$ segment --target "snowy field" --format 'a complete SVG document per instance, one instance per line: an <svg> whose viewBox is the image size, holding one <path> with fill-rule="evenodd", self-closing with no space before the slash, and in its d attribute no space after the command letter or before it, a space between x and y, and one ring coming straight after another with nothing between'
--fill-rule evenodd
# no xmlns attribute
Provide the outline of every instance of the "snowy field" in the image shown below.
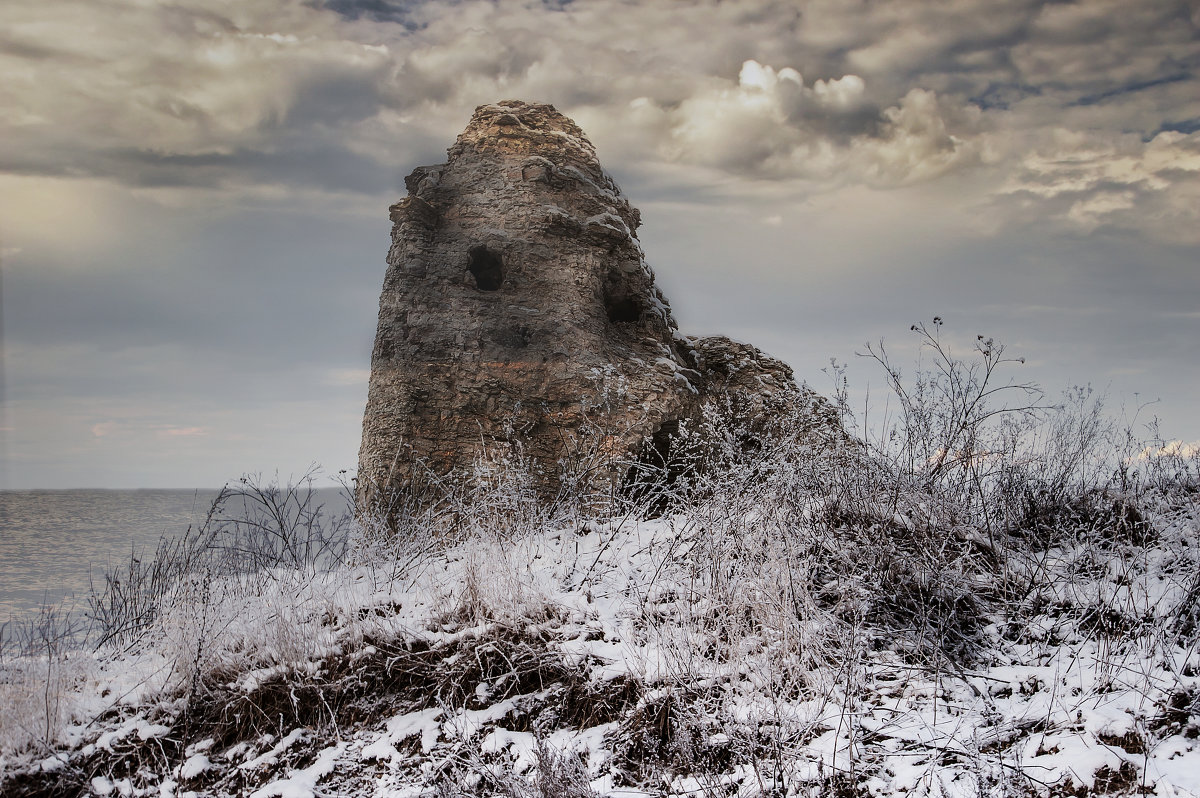
<svg viewBox="0 0 1200 798"><path fill-rule="evenodd" d="M755 509L753 489L744 501L648 521L631 517L566 524L502 511L449 546L427 540L369 564L316 573L293 569L180 584L144 633L88 651L6 658L3 685L6 794L31 794L54 773L99 795L413 796L431 794L774 795L836 792L855 795L1112 794L1200 795L1200 684L1196 646L1198 509L1194 492L1146 492L1143 530L1088 529L1044 549L1013 546L987 577L973 570L984 549L969 541L935 542L909 513L865 529L829 527L827 505Z"/></svg>

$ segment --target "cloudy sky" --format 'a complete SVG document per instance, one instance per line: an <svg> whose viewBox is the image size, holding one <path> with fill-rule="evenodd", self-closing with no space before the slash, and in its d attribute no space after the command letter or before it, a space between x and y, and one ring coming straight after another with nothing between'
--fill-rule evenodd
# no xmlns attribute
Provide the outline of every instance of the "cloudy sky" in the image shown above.
<svg viewBox="0 0 1200 798"><path fill-rule="evenodd" d="M402 196L402 177L416 165L438 163L477 105L507 97L552 102L581 125L642 216L644 249L686 332L731 334L785 358L813 386L826 391L829 358L848 361L856 390L883 381L855 352L883 337L904 363L914 353L910 324L941 315L948 337L995 336L1028 361L1014 376L1039 381L1053 394L1073 384L1093 384L1140 424L1157 416L1166 438L1200 439L1200 7L1195 0L684 1L150 0L5 0L0 6L0 254L2 260L4 368L0 487L214 487L245 472L298 474L314 461L330 472L354 468L388 234L387 206Z"/></svg>

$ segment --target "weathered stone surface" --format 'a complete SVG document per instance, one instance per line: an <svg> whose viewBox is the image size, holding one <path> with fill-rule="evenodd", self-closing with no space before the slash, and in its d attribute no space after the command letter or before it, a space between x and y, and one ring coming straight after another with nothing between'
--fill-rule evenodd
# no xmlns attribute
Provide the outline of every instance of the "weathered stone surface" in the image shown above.
<svg viewBox="0 0 1200 798"><path fill-rule="evenodd" d="M715 421L731 427L743 444L756 449L762 442L784 436L799 437L821 448L831 448L846 439L836 409L823 397L808 389L797 386L791 368L785 363L764 353L753 346L721 336L689 337L682 338L682 351L687 360L699 374L699 391L685 419L704 436L706 426ZM704 448L706 442L693 440L693 448Z"/></svg>
<svg viewBox="0 0 1200 798"><path fill-rule="evenodd" d="M798 395L789 367L749 347L724 338L682 339L636 237L640 216L601 167L583 131L549 105L504 101L479 108L442 165L417 168L405 181L410 195L390 209L394 227L381 299L358 473L359 502L362 507L382 507L418 473L445 475L468 471L485 449L519 449L534 467L535 486L546 496L558 491L562 466L584 449L603 460L594 471L597 486L619 483L628 467L623 460L659 432L696 413L715 396L727 397L742 412L756 414Z"/></svg>

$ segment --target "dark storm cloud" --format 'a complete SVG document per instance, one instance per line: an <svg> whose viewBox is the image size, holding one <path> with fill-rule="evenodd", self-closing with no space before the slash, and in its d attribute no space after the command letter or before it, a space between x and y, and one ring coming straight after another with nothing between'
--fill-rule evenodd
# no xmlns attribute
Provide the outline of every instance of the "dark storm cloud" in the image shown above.
<svg viewBox="0 0 1200 798"><path fill-rule="evenodd" d="M169 154L141 151L118 151L101 154L102 162L108 165L108 176L122 175L129 184L140 186L218 186L249 182L259 184L285 183L293 186L317 188L333 192L351 191L375 194L396 190L403 185L402 178L394 166L329 143L309 142L301 149L278 152L265 152L249 149L240 149L233 152L196 155Z"/></svg>
<svg viewBox="0 0 1200 798"><path fill-rule="evenodd" d="M350 73L345 74L319 75L299 86L291 103L278 125L283 128L303 127L318 125L350 125L373 116L378 113L385 100L377 78Z"/></svg>
<svg viewBox="0 0 1200 798"><path fill-rule="evenodd" d="M629 156L716 167L738 176L828 180L834 174L879 185L926 179L977 164L986 130L997 130L999 112L1018 110L1026 128L1057 124L1061 108L1106 105L1112 98L1156 88L1178 89L1154 99L1160 109L1197 88L1188 65L1198 59L1195 22L1183 0L1150 1L1118 14L1103 2L1080 5L1034 2L903 2L868 8L837 2L687 2L633 6L613 0L553 6L512 2L405 2L334 0L273 15L270 0L254 0L234 14L186 4L133 12L134 26L159 31L171 49L149 49L140 75L135 61L128 70L127 114L117 118L86 104L94 95L69 68L47 75L64 83L53 112L68 122L48 136L27 125L10 132L22 142L16 171L64 174L63 148L109 164L103 171L76 163L70 169L120 179L127 165L131 184L188 184L187 166L196 169L196 185L227 184L258 150L264 156L244 172L244 182L271 180L342 190L380 191L381 182L367 179L369 153L386 137L451 135L472 105L510 95L550 100L566 108L597 108L641 148ZM751 59L784 80L746 86L738 78ZM817 89L857 79L857 96L820 94ZM1158 130L1168 120L1143 107L1142 132ZM330 170L294 167L315 158L338 163ZM388 162L398 149L393 141L380 154ZM99 43L72 56L95 57ZM709 119L725 130L698 130ZM329 173L345 168L352 177L338 179ZM22 39L26 50L49 44ZM145 150L156 158L126 157ZM934 94L915 98L914 88Z"/></svg>
<svg viewBox="0 0 1200 798"><path fill-rule="evenodd" d="M63 59L85 61L88 59L78 59L70 52L57 47L50 43L24 40L0 32L0 54L8 55L20 60L34 62L52 59L59 60Z"/></svg>
<svg viewBox="0 0 1200 798"><path fill-rule="evenodd" d="M91 177L115 180L132 187L183 187L212 188L250 183L259 185L286 184L299 188L315 188L331 192L350 191L376 195L403 187L402 176L395 166L332 144L313 141L303 143L302 148L275 152L252 149L239 149L226 153L175 154L133 149L117 149L87 153L67 152L56 158L52 152L40 153L40 158L21 157L22 153L13 153L7 157L0 155L0 173L65 177Z"/></svg>
<svg viewBox="0 0 1200 798"><path fill-rule="evenodd" d="M424 25L420 11L426 3L415 0L411 2L401 2L397 0L326 0L317 4L351 20L365 18L374 21L400 24L409 30L418 30ZM444 0L449 6L454 4L448 0Z"/></svg>
<svg viewBox="0 0 1200 798"><path fill-rule="evenodd" d="M1028 98L1040 96L1043 91L1038 87L1013 83L989 83L983 91L969 97L968 101L985 111L992 110L1008 110L1012 105Z"/></svg>
<svg viewBox="0 0 1200 798"><path fill-rule="evenodd" d="M1162 77L1138 81L1114 88L1106 89L1100 92L1080 97L1072 103L1078 105L1096 105L1119 95L1134 93L1169 84L1196 80L1196 76L1188 71Z"/></svg>
<svg viewBox="0 0 1200 798"><path fill-rule="evenodd" d="M1154 131L1146 137L1146 140L1152 139L1157 133L1166 132L1178 132L1186 135L1200 131L1200 117L1190 119L1172 122L1164 122Z"/></svg>

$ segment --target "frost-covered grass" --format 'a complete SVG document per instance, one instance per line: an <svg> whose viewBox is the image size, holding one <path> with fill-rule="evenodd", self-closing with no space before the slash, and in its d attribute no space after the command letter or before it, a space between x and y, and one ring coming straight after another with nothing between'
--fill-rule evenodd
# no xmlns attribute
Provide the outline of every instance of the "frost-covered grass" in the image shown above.
<svg viewBox="0 0 1200 798"><path fill-rule="evenodd" d="M549 507L531 494L518 466L480 470L477 491L405 519L397 536L355 528L345 548L289 502L252 528L205 527L195 547L166 551L160 574L118 600L108 587L93 651L32 632L0 662L0 743L6 796L66 794L320 796L864 795L1200 795L1200 472L1188 453L1116 437L1083 391L1053 410L1020 386L1021 405L998 405L983 371L937 399L950 377L908 391L896 422L873 435L818 435L803 418L778 419L753 440L716 417L683 444L635 503L597 515L584 495ZM986 369L996 347L979 350Z"/></svg>

